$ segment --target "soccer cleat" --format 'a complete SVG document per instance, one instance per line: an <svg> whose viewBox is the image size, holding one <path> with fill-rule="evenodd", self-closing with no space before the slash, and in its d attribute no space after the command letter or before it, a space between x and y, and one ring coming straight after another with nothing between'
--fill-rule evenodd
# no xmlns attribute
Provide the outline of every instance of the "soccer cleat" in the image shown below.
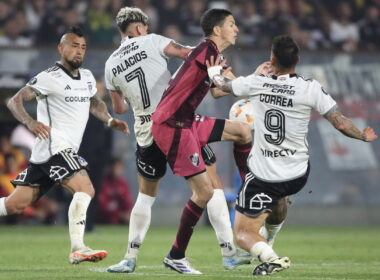
<svg viewBox="0 0 380 280"><path fill-rule="evenodd" d="M69 258L70 263L73 264L78 264L83 261L96 262L103 260L107 255L107 252L104 250L94 250L90 248L86 247L83 248L78 250L74 252L70 253Z"/></svg>
<svg viewBox="0 0 380 280"><path fill-rule="evenodd" d="M169 254L164 258L164 262L165 267L169 268L182 274L193 274L198 275L202 274L201 272L193 268L187 258L177 259L173 259Z"/></svg>
<svg viewBox="0 0 380 280"><path fill-rule="evenodd" d="M278 272L282 270L286 269L290 267L290 261L288 257L281 257L283 258L278 258L270 262L264 262L257 266L255 268L253 271L253 275L263 275L261 276L273 274L271 273L275 272Z"/></svg>
<svg viewBox="0 0 380 280"><path fill-rule="evenodd" d="M236 268L238 266L245 264L250 264L252 260L252 255L249 253L239 248L237 248L235 254L231 256L222 258L223 267L227 270L232 270Z"/></svg>
<svg viewBox="0 0 380 280"><path fill-rule="evenodd" d="M130 273L134 272L136 265L136 258L131 258L133 259L124 259L117 264L113 265L108 267L107 272L114 273Z"/></svg>

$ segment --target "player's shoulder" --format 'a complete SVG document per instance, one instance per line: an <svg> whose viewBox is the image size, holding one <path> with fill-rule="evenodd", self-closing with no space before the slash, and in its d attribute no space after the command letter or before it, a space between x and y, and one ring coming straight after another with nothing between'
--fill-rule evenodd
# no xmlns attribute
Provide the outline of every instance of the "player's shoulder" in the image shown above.
<svg viewBox="0 0 380 280"><path fill-rule="evenodd" d="M80 75L83 77L88 78L92 78L93 76L92 72L91 71L91 70L84 68L79 68Z"/></svg>

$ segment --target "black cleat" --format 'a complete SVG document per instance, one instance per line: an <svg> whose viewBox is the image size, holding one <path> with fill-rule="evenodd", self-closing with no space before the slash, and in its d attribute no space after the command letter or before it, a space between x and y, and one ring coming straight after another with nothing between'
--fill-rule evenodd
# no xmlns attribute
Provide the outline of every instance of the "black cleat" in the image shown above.
<svg viewBox="0 0 380 280"><path fill-rule="evenodd" d="M274 261L270 262L264 262L257 266L255 268L253 271L253 275L259 275L263 276L272 274L274 272L278 272L282 270L286 269L290 267L290 261L288 257L283 257L281 258L275 259Z"/></svg>

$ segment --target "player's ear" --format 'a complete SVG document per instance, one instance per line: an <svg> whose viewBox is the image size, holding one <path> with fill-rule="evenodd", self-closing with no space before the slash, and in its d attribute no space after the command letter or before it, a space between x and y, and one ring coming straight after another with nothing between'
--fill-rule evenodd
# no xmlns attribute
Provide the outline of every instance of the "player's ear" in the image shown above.
<svg viewBox="0 0 380 280"><path fill-rule="evenodd" d="M301 59L299 55L298 57L297 62L297 64L300 63Z"/></svg>
<svg viewBox="0 0 380 280"><path fill-rule="evenodd" d="M221 27L217 25L213 27L213 34L217 36L219 36L221 32Z"/></svg>
<svg viewBox="0 0 380 280"><path fill-rule="evenodd" d="M60 54L62 55L63 51L63 43L59 43L61 44L58 44L57 48Z"/></svg>

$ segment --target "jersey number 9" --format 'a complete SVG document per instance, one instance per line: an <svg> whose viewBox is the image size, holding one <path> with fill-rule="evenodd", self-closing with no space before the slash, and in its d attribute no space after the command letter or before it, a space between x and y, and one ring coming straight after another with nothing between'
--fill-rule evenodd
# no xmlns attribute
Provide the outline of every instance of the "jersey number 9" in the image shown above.
<svg viewBox="0 0 380 280"><path fill-rule="evenodd" d="M266 129L273 134L264 134L266 141L270 143L275 145L279 145L284 141L285 137L285 115L280 111L275 109L271 109L271 110L266 111L264 121Z"/></svg>

